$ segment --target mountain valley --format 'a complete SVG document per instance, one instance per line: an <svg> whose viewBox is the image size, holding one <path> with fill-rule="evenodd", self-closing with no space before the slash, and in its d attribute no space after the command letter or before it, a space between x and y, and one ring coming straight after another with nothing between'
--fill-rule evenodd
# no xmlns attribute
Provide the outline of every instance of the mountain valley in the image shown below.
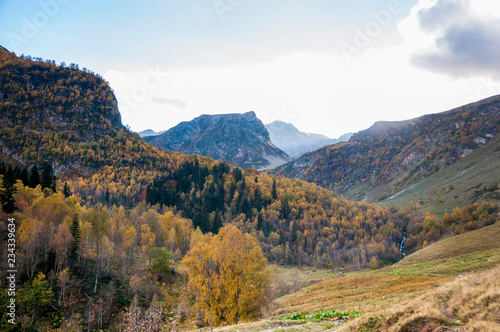
<svg viewBox="0 0 500 332"><path fill-rule="evenodd" d="M493 331L499 327L499 267L500 99L499 95L443 113L397 122L378 122L366 130L334 140L300 132L290 124L276 123L265 126L255 113L203 115L163 132L132 133L123 123L112 87L99 75L76 65L57 64L53 61L16 55L0 47L0 220L2 278L1 305L6 307L11 301L7 285L7 270L16 268L16 317L12 324L7 311L0 312L1 331L164 331L220 330L225 331L323 330L366 331L445 329ZM11 244L11 224L15 225L15 250ZM15 253L16 263L9 267L8 255Z"/></svg>

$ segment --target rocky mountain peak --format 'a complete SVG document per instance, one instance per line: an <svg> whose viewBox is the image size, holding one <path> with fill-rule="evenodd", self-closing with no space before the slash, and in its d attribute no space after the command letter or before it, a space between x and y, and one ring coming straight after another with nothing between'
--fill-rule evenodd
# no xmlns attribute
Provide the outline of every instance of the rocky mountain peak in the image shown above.
<svg viewBox="0 0 500 332"><path fill-rule="evenodd" d="M242 114L236 113L230 114L202 115L190 121L183 122L170 129L162 135L146 137L144 139L156 146L166 149L191 154L198 154L229 162L244 168L253 168L261 170L278 166L290 160L287 154L272 144L269 134L261 120L257 118L255 112L247 112Z"/></svg>

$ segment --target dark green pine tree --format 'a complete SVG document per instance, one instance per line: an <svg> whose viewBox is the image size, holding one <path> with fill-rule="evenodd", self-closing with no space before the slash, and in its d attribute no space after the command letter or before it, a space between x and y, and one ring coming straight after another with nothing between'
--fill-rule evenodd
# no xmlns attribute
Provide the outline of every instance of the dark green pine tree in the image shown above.
<svg viewBox="0 0 500 332"><path fill-rule="evenodd" d="M15 184L16 180L15 178L13 169L9 166L8 166L3 179L2 184L0 188L0 203L4 212L9 214L12 213L16 210L15 203L14 195L16 192Z"/></svg>
<svg viewBox="0 0 500 332"><path fill-rule="evenodd" d="M242 181L242 184L238 190L238 195L236 199L236 206L239 210L241 205L244 196L245 198L246 196L245 187L245 183L246 182ZM241 210L237 211L240 213L241 213Z"/></svg>
<svg viewBox="0 0 500 332"><path fill-rule="evenodd" d="M290 209L287 197L286 199L285 197L282 202L280 214L281 219L287 219L291 211L290 210Z"/></svg>
<svg viewBox="0 0 500 332"><path fill-rule="evenodd" d="M36 188L40 183L40 175L35 165L34 164L31 168L29 175L28 186L31 188Z"/></svg>
<svg viewBox="0 0 500 332"><path fill-rule="evenodd" d="M273 179L272 190L271 195L272 193L272 197L275 201L278 198L277 195L276 181L277 180Z"/></svg>
<svg viewBox="0 0 500 332"><path fill-rule="evenodd" d="M211 231L213 234L217 234L219 230L219 229L223 227L223 221L220 213L218 209L217 211L216 209L214 219L211 229L212 227Z"/></svg>
<svg viewBox="0 0 500 332"><path fill-rule="evenodd" d="M239 212L245 214L247 218L250 218L252 213L252 212L248 198L245 195L241 201L240 210Z"/></svg>
<svg viewBox="0 0 500 332"><path fill-rule="evenodd" d="M29 171L27 167L26 166L22 168L19 179L22 181L25 186L28 186L29 184Z"/></svg>
<svg viewBox="0 0 500 332"><path fill-rule="evenodd" d="M229 197L230 201L232 201L234 197L235 193L237 189L235 182L231 182L230 190L229 193Z"/></svg>
<svg viewBox="0 0 500 332"><path fill-rule="evenodd" d="M257 229L259 230L263 230L264 226L264 218L262 212L262 211L258 214L257 219Z"/></svg>
<svg viewBox="0 0 500 332"><path fill-rule="evenodd" d="M232 172L236 182L237 182L241 181L243 177L242 172L240 168L235 168Z"/></svg>
<svg viewBox="0 0 500 332"><path fill-rule="evenodd" d="M20 179L21 177L21 169L19 165L17 165L13 170L15 180L16 179Z"/></svg>
<svg viewBox="0 0 500 332"><path fill-rule="evenodd" d="M63 192L63 193L66 198L70 196L71 196L71 192L69 187L66 181L65 182Z"/></svg>
<svg viewBox="0 0 500 332"><path fill-rule="evenodd" d="M50 189L54 192L56 192L56 182L53 169L50 163L45 162L42 168L42 175L40 181L41 182L42 190L46 188Z"/></svg>
<svg viewBox="0 0 500 332"><path fill-rule="evenodd" d="M0 161L0 174L3 175L4 175L7 169L7 165L4 163L6 162Z"/></svg>
<svg viewBox="0 0 500 332"><path fill-rule="evenodd" d="M260 192L258 188L255 188L254 191L254 201L252 202L254 207L259 211L262 209L262 198Z"/></svg>
<svg viewBox="0 0 500 332"><path fill-rule="evenodd" d="M80 227L78 218L77 214L75 214L72 220L72 222L69 229L72 236L73 237L70 251L70 255L71 262L75 263L78 257L78 253L80 245L80 237L81 239Z"/></svg>

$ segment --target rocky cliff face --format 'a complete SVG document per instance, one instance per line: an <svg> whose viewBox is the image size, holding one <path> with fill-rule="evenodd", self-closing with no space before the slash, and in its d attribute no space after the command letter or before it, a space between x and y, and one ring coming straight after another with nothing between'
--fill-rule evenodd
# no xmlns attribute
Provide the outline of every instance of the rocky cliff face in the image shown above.
<svg viewBox="0 0 500 332"><path fill-rule="evenodd" d="M476 149L486 144L500 132L500 95L443 113L427 115L413 120L394 122L377 122L371 128L353 135L349 142L332 145L304 155L300 158L280 167L272 172L290 177L299 177L346 195L354 186L362 186L366 192L379 185L393 181L396 189L406 187L466 157ZM362 192L359 197L363 197Z"/></svg>
<svg viewBox="0 0 500 332"><path fill-rule="evenodd" d="M261 121L257 118L254 112L249 112L242 114L203 115L191 121L181 123L160 135L143 138L157 147L189 154L195 154L212 157L219 160L230 162L237 166L244 168L251 168L262 170L284 164L290 160L288 155L272 144L268 132Z"/></svg>
<svg viewBox="0 0 500 332"><path fill-rule="evenodd" d="M337 139L332 139L323 135L301 132L292 124L280 121L275 121L266 125L266 128L269 132L271 140L274 144L285 152L290 156L294 158L298 158L305 153L312 151L327 145L332 145L341 142L348 141L352 134L346 134Z"/></svg>

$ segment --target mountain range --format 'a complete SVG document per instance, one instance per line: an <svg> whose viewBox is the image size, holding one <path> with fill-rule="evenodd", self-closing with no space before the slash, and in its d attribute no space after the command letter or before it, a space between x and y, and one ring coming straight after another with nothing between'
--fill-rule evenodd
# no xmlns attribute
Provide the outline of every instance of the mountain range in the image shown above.
<svg viewBox="0 0 500 332"><path fill-rule="evenodd" d="M423 203L431 196L440 201L444 193L450 194L449 200L454 204L472 202L479 199L477 189L483 186L487 186L500 180L500 168L498 168L498 136L500 129L500 96L496 96L442 113L426 115L418 118L405 121L390 122L384 121L378 122L368 129L355 134L349 141L325 147L305 154L299 158L272 171L273 173L314 182L326 188L332 189L352 199L371 202L381 202L388 201L392 204L416 188L426 179L434 175L436 179L444 180L443 175L448 175L446 182L435 181L422 188L419 195L426 197ZM464 167L470 159L475 161L468 168ZM466 181L462 177L468 174L470 179ZM450 167L458 163L462 166ZM452 188L457 188L451 196ZM477 168L479 162L484 166ZM469 193L464 197L463 192Z"/></svg>
<svg viewBox="0 0 500 332"><path fill-rule="evenodd" d="M279 121L268 124L263 127L261 121L257 119L254 111L243 114L232 114L204 115L191 121L184 122L168 130L157 132L150 129L139 132L140 136L146 141L165 149L191 154L197 154L212 157L216 159L227 161L244 168L250 167L260 170L269 169L284 164L294 158L298 158L303 154L317 149L327 145L331 145L349 140L353 133L344 134L339 139L332 139L323 135L301 132L293 124Z"/></svg>
<svg viewBox="0 0 500 332"><path fill-rule="evenodd" d="M142 137L142 138L152 136L157 136L164 133L166 131L155 132L154 130L148 129L137 133Z"/></svg>
<svg viewBox="0 0 500 332"><path fill-rule="evenodd" d="M269 134L261 120L259 120L253 111L241 114L202 115L190 121L183 122L159 135L143 137L145 141L151 143L157 147L189 154L208 156L219 160L226 161L243 168L253 168L259 170L267 169L281 165L291 160L287 154L272 144Z"/></svg>
<svg viewBox="0 0 500 332"><path fill-rule="evenodd" d="M242 163L255 162L254 167L273 164L263 157L274 152L282 162L289 157L273 145L268 131L254 113L202 116L145 140L165 139L163 149L152 146L123 126L113 89L97 74L39 58L19 57L0 47L0 228L6 239L13 216L16 229L16 274L16 321L11 324L5 310L0 313L0 330L186 330L201 327L208 310L198 307L204 293L192 290L193 280L204 286L223 284L212 293L217 312L229 312L227 307L254 289L242 283L243 277L270 287L244 301L241 308L253 310L252 320L261 317L255 299L270 296L269 321L237 329L254 331L281 328L320 330L336 328L340 322L363 314L347 329L373 331L380 327L408 331L445 329L498 330L499 242L498 205L488 201L499 201L500 119L500 96L494 97L442 113L399 122L380 122L343 142L317 149L267 173L238 167L206 157L177 152L183 148L208 155L213 148L224 161L224 153ZM23 174L37 175L40 164L44 163L42 176L58 182L55 189L32 183ZM246 271L256 269L253 259L245 266L233 264L248 253L259 259L262 275ZM434 205L438 215L419 215L417 204L427 210ZM16 203L14 215L5 209L6 197ZM5 242L0 252L3 258L14 250ZM6 292L0 292L0 303L12 302ZM189 263L208 262L197 270ZM228 269L219 268L219 262L229 262ZM356 270L355 274L343 275L346 270Z"/></svg>
<svg viewBox="0 0 500 332"><path fill-rule="evenodd" d="M317 149L327 145L332 145L341 142L348 141L352 135L352 133L345 134L337 139L332 139L323 135L303 132L300 131L292 124L280 121L275 121L266 125L266 128L269 132L271 140L274 144L285 152L290 156L294 158L298 158L303 154Z"/></svg>
<svg viewBox="0 0 500 332"><path fill-rule="evenodd" d="M96 249L105 232L110 255L125 255L121 247L125 238L129 237L130 263L137 267L145 262L139 252L146 253L140 246L168 247L182 255L189 250L190 236L198 228L203 232L217 233L224 225L236 224L246 233L259 235L258 240L269 260L284 264L312 264L335 266L350 264L368 266L373 255L395 263L401 255L395 248L401 240L404 228L419 217L377 206L350 201L314 184L298 180L272 176L249 168L245 170L211 158L156 148L122 125L116 99L109 85L97 74L81 70L76 65L58 66L53 62L16 56L0 49L0 179L11 178L19 190L7 190L15 201L21 228L36 227L45 237L36 244L49 243L60 227L68 227L67 221L74 220L88 229L103 226L92 235ZM216 140L223 138L226 143L218 149L236 149L241 141L259 154L269 148L283 158L287 158L286 154L271 144L267 130L252 111L244 114L201 116L190 122L184 123L155 138L171 135L173 143L185 142L187 137ZM57 182L56 191L36 185L32 186L20 176L22 167L37 175L40 164L52 166ZM27 247L50 273L49 246L42 247ZM114 261L104 268L113 280L119 272L129 285L130 271L117 270L122 260ZM343 232L348 222L346 215L361 221L356 224L363 232ZM81 250L86 260L93 260L92 250ZM32 224L34 219L53 224L46 226ZM97 273L92 287L95 294L99 277L102 273ZM173 213L184 225L172 225ZM419 240L408 250L415 250L423 242ZM13 169L20 169L16 178L12 178ZM382 236L382 230L390 230L390 236ZM378 246L378 250L365 254L373 246ZM158 285L153 278L145 281ZM41 233L32 231L35 238ZM56 216L45 214L59 212ZM72 209L65 209L66 202Z"/></svg>

